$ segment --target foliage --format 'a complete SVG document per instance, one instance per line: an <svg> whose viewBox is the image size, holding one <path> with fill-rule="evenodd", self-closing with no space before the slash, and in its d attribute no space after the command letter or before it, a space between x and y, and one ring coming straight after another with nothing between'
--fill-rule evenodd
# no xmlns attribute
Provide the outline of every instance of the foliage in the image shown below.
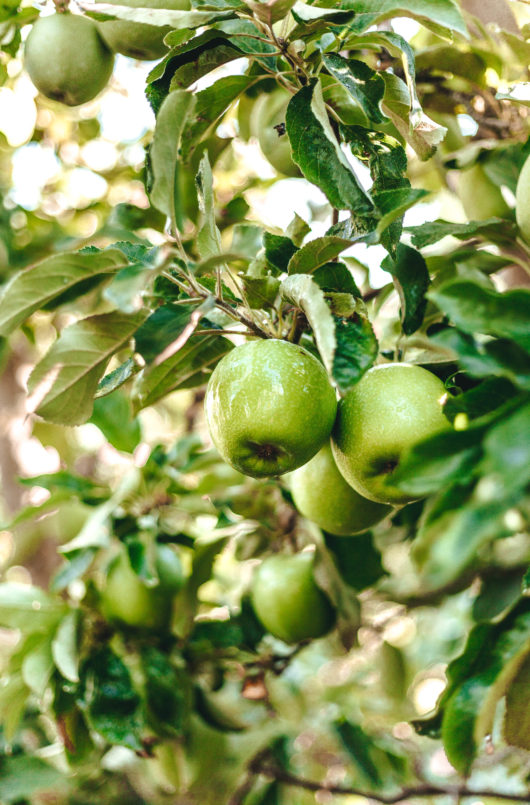
<svg viewBox="0 0 530 805"><path fill-rule="evenodd" d="M142 155L123 137L109 165L91 169L106 186L102 194L67 202L65 186L105 141L100 101L71 111L38 95L36 124L22 145L0 132L0 335L2 419L33 448L58 457L54 468L23 465L11 439L0 434L3 491L0 598L0 800L41 803L51 790L57 802L251 804L316 803L319 789L339 803L348 792L386 803L416 797L443 804L449 795L529 801L530 515L530 252L510 204L505 217L467 221L458 197L459 175L476 164L512 203L521 169L530 152L526 94L530 30L527 9L505 14L496 30L455 0L338 0L328 3L281 0L198 0L188 9L82 5L85 16L169 27L166 55L143 75L154 124L141 135ZM286 477L251 480L226 465L209 445L202 410L204 387L217 363L239 342L274 337L301 344L321 360L337 393L343 397L375 363L405 361L426 367L445 383L450 430L411 447L393 478L415 500L358 537L327 534L295 511ZM331 633L290 646L266 633L249 599L253 568L269 556L314 550L314 579L336 610ZM145 590L167 590L155 557L161 543L179 556L185 584L170 594L171 622L156 631L106 619L103 604L107 568L119 553ZM38 17L37 10L9 0L0 8L0 101L23 90L21 31ZM29 202L17 191L15 166L32 146L42 155L51 149L59 167ZM295 206L302 197L321 200L273 227L263 201L275 187ZM288 180L267 164L256 143L264 120L289 161ZM264 114L283 93L287 111L276 121ZM106 90L117 105L120 87ZM411 36L399 35L405 19Z"/></svg>

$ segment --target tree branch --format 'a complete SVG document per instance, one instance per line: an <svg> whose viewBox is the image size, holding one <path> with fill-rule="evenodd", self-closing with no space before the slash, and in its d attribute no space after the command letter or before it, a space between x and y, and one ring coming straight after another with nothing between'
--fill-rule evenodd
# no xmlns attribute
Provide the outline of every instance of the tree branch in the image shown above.
<svg viewBox="0 0 530 805"><path fill-rule="evenodd" d="M395 805L407 799L441 795L460 797L492 798L509 802L529 803L530 799L530 790L523 794L513 794L483 789L469 789L466 785L450 786L446 787L428 784L405 787L394 794L386 795L351 787L321 783L291 774L268 760L264 761L258 756L249 766L249 770L255 775L260 774L283 784L314 792L325 791L331 794L357 796L378 802L384 805Z"/></svg>

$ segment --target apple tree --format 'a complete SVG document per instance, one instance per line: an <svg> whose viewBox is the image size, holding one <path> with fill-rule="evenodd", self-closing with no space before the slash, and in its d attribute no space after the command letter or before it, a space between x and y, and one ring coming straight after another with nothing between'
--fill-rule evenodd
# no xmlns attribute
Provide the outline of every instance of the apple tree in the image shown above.
<svg viewBox="0 0 530 805"><path fill-rule="evenodd" d="M23 804L282 805L289 803L530 802L530 128L530 11L524 2L458 0L139 0L35 6L8 0L0 6L0 572L0 802ZM127 118L140 82L149 106L137 136L113 135L105 115ZM94 191L76 191L82 178Z"/></svg>

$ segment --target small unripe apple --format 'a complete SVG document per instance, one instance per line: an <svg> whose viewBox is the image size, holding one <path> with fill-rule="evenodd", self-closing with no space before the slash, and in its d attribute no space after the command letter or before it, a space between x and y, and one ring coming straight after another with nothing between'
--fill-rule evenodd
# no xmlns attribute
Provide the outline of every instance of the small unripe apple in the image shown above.
<svg viewBox="0 0 530 805"><path fill-rule="evenodd" d="M469 220L479 221L494 217L506 217L511 211L502 195L500 188L488 177L480 163L476 163L472 168L462 171L459 176L458 193L467 216Z"/></svg>
<svg viewBox="0 0 530 805"><path fill-rule="evenodd" d="M166 629L170 623L173 596L182 586L184 579L179 557L168 545L157 545L155 563L160 582L155 586L147 586L131 567L127 553L124 549L113 559L108 568L104 587L101 596L102 612L109 621L117 621L132 627L158 631Z"/></svg>
<svg viewBox="0 0 530 805"><path fill-rule="evenodd" d="M527 158L519 175L516 190L516 218L518 226L524 239L530 244L530 157Z"/></svg>
<svg viewBox="0 0 530 805"><path fill-rule="evenodd" d="M33 83L42 94L49 98L71 106L75 106L92 100L106 85L112 73L114 60L113 54L101 37L96 24L89 18L65 12L39 18L34 24L25 44L24 65Z"/></svg>
<svg viewBox="0 0 530 805"><path fill-rule="evenodd" d="M321 637L331 629L335 619L334 611L328 598L316 584L313 575L314 555L308 551L293 555L277 555L265 559L256 571L252 582L251 597L254 610L258 618L269 633L287 643L295 643L305 639Z"/></svg>
<svg viewBox="0 0 530 805"><path fill-rule="evenodd" d="M308 461L329 438L336 412L336 397L323 365L303 347L283 340L265 339L251 341L235 348L220 361L209 380L205 398L205 413L212 439L222 457L238 471L254 477L276 476L295 469Z"/></svg>
<svg viewBox="0 0 530 805"><path fill-rule="evenodd" d="M339 471L334 460L329 442L307 463L293 472L289 477L291 491L295 505L303 516L316 523L319 527L332 534L346 536L362 532L374 525L385 517L392 509L388 506L376 503L358 494L345 480Z"/></svg>
<svg viewBox="0 0 530 805"><path fill-rule="evenodd" d="M168 49L164 42L164 38L173 28L169 26L160 26L124 20L118 19L99 22L100 32L108 45L113 51L138 60L152 60L159 59L167 53ZM187 10L191 7L189 0L110 0L116 5L125 6L133 8L144 8L178 10Z"/></svg>
<svg viewBox="0 0 530 805"><path fill-rule="evenodd" d="M448 428L449 424L442 410L447 396L444 384L435 375L419 366L402 363L392 363L371 368L339 403L337 417L332 436L332 448L337 467L348 483L360 494L376 502L396 505L411 502L412 497L392 484L392 474L398 466L404 453L415 444Z"/></svg>

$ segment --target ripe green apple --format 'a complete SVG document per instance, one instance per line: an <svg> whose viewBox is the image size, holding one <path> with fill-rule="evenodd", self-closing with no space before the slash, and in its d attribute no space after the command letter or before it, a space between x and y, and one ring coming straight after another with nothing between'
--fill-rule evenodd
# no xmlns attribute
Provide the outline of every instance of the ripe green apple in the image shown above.
<svg viewBox="0 0 530 805"><path fill-rule="evenodd" d="M336 412L336 396L322 364L303 347L283 340L267 339L248 342L235 348L220 361L209 380L205 398L205 412L212 440L223 458L237 470L252 477L264 477L282 474L295 469L308 461L329 438Z"/></svg>
<svg viewBox="0 0 530 805"><path fill-rule="evenodd" d="M525 162L519 176L516 188L516 220L522 235L525 240L530 244L530 156Z"/></svg>
<svg viewBox="0 0 530 805"><path fill-rule="evenodd" d="M251 595L252 604L257 617L269 633L287 643L295 643L306 639L319 637L330 631L335 619L334 611L328 598L316 584L313 575L314 554L310 552L303 552L295 555L276 555L265 559L257 569L252 580Z"/></svg>
<svg viewBox="0 0 530 805"><path fill-rule="evenodd" d="M89 18L65 12L39 18L34 24L25 44L24 65L33 83L42 94L49 98L71 106L75 106L91 100L106 86L113 70L114 56L101 37L96 24Z"/></svg>
<svg viewBox="0 0 530 805"><path fill-rule="evenodd" d="M339 470L350 485L360 494L378 503L405 504L414 499L390 483L393 473L406 450L415 444L449 427L443 408L447 395L444 385L435 375L419 366L402 363L392 363L371 368L339 403L337 417L332 436L333 455Z"/></svg>
<svg viewBox="0 0 530 805"><path fill-rule="evenodd" d="M183 586L183 571L178 556L168 545L157 545L155 562L160 584L149 588L131 567L127 553L124 549L113 559L108 568L106 581L101 596L102 612L108 620L120 622L132 627L156 630L163 630L168 627L171 615L173 595Z"/></svg>
<svg viewBox="0 0 530 805"><path fill-rule="evenodd" d="M164 37L174 28L170 26L159 26L117 19L100 22L99 27L101 34L111 50L137 60L152 60L161 58L168 50L163 41ZM114 4L134 8L144 8L178 10L189 10L190 6L189 0L111 0Z"/></svg>
<svg viewBox="0 0 530 805"><path fill-rule="evenodd" d="M291 96L283 90L276 90L272 93L263 95L256 104L256 124L254 128L256 132L261 150L268 161L280 173L289 177L297 177L301 175L298 166L293 162L290 143L287 133L279 134L275 126L285 123L286 110Z"/></svg>
<svg viewBox="0 0 530 805"><path fill-rule="evenodd" d="M488 177L480 163L476 163L473 167L460 173L458 187L458 193L468 219L479 221L494 217L504 218L509 214L510 210L498 186Z"/></svg>
<svg viewBox="0 0 530 805"><path fill-rule="evenodd" d="M346 536L352 535L364 531L384 518L392 509L388 506L376 503L358 494L345 480L337 468L332 453L331 447L328 442L310 461L293 472L289 480L294 503L301 514L316 523L319 527L332 534Z"/></svg>

